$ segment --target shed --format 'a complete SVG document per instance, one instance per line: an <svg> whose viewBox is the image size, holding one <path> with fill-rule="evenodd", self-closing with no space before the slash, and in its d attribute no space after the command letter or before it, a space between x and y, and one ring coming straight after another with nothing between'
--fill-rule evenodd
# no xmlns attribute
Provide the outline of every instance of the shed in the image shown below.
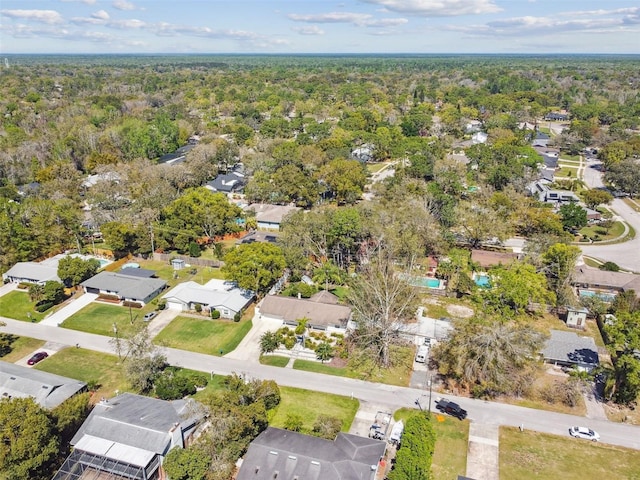
<svg viewBox="0 0 640 480"><path fill-rule="evenodd" d="M175 258L171 260L171 264L174 270L180 270L184 268L185 268L186 264L185 260L179 258Z"/></svg>
<svg viewBox="0 0 640 480"><path fill-rule="evenodd" d="M577 328L584 329L586 324L586 318L589 312L586 308L581 308L567 307L567 311L566 322L567 326Z"/></svg>

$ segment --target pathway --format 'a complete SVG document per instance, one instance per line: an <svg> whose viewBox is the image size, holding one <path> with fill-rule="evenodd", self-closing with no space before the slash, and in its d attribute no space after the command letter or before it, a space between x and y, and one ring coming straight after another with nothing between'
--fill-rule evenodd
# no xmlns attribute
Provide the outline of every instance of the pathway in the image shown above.
<svg viewBox="0 0 640 480"><path fill-rule="evenodd" d="M58 326L70 317L88 305L98 297L98 294L88 293L84 293L77 297L72 299L64 306L52 314L43 319L39 324L51 326Z"/></svg>
<svg viewBox="0 0 640 480"><path fill-rule="evenodd" d="M278 330L282 325L283 321L263 318L260 313L259 306L256 306L254 316L252 320L252 328L244 337L236 348L231 352L224 355L225 358L237 359L252 363L259 363L259 358L261 353L260 348L260 338L265 332Z"/></svg>
<svg viewBox="0 0 640 480"><path fill-rule="evenodd" d="M466 476L478 480L499 480L499 425L485 424L470 422L467 461Z"/></svg>

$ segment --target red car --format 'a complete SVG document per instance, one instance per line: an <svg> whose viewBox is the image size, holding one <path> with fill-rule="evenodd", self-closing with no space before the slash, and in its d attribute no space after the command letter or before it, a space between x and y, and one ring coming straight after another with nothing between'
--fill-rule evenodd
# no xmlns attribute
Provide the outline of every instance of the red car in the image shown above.
<svg viewBox="0 0 640 480"><path fill-rule="evenodd" d="M27 361L28 365L34 365L44 359L48 357L48 354L45 352L37 352Z"/></svg>

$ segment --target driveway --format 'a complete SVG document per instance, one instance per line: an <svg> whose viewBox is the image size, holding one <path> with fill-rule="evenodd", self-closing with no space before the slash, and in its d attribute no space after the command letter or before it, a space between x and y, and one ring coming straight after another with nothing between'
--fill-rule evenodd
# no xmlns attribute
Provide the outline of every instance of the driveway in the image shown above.
<svg viewBox="0 0 640 480"><path fill-rule="evenodd" d="M260 338L265 332L278 330L282 325L282 320L266 319L262 317L259 310L259 306L257 306L252 321L252 328L245 336L237 347L231 352L224 355L225 358L236 359L259 364L259 358L261 353L260 348Z"/></svg>
<svg viewBox="0 0 640 480"><path fill-rule="evenodd" d="M0 298L8 293L17 289L19 284L17 283L11 282L0 286Z"/></svg>
<svg viewBox="0 0 640 480"><path fill-rule="evenodd" d="M27 355L15 362L16 365L32 368L32 365L28 365L28 361L35 353L44 351L50 356L65 348L69 347L63 343L59 343L50 341L47 342L41 347L33 351Z"/></svg>
<svg viewBox="0 0 640 480"><path fill-rule="evenodd" d="M51 326L59 326L62 322L76 313L95 300L98 296L97 294L89 293L85 293L77 297L72 299L63 307L54 313L42 320L39 324Z"/></svg>

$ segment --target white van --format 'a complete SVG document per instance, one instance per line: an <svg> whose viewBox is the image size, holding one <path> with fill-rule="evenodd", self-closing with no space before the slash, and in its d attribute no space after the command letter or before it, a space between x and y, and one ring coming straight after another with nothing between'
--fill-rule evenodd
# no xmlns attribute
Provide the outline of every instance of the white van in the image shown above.
<svg viewBox="0 0 640 480"><path fill-rule="evenodd" d="M415 361L419 363L424 363L427 361L429 352L429 346L425 344L421 345L420 345L418 349L415 357Z"/></svg>

